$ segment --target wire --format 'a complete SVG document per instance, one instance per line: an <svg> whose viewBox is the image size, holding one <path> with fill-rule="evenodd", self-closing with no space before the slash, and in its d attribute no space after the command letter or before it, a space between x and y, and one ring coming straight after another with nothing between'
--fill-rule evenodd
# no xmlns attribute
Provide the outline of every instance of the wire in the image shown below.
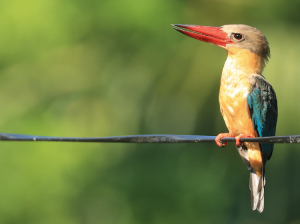
<svg viewBox="0 0 300 224"><path fill-rule="evenodd" d="M188 135L133 135L125 136L103 137L86 138L78 137L59 137L39 136L18 134L0 133L0 141L45 141L68 142L86 142L119 143L191 143L214 142L216 137L217 136ZM244 142L272 143L300 143L300 135L291 135L287 136L276 136L270 137L248 138L242 138L241 141ZM235 138L229 137L231 138L223 138L222 141L225 142L235 142Z"/></svg>

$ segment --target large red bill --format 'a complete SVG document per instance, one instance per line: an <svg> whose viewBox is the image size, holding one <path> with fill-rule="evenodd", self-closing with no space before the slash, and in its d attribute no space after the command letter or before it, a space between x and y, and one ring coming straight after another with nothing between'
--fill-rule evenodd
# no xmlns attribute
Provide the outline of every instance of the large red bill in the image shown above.
<svg viewBox="0 0 300 224"><path fill-rule="evenodd" d="M205 26L193 25L173 24L175 30L176 30L186 35L195 39L214 44L224 48L226 47L226 44L233 44L236 43L232 41L229 37L227 33L223 31L220 27L215 27Z"/></svg>

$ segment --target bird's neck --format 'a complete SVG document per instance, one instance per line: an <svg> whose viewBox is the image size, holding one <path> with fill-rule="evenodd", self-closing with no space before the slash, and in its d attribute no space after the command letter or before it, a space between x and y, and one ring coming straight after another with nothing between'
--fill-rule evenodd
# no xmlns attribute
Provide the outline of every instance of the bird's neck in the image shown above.
<svg viewBox="0 0 300 224"><path fill-rule="evenodd" d="M244 76L246 77L253 74L261 74L265 64L263 58L257 54L254 53L249 50L234 48L230 48L232 49L228 49L228 56L224 66L222 75L229 76Z"/></svg>

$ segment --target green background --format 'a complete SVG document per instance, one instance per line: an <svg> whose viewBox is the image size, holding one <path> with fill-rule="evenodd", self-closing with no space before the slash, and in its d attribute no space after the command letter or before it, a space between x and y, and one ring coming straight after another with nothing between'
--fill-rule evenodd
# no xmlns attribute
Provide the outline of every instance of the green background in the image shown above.
<svg viewBox="0 0 300 224"><path fill-rule="evenodd" d="M277 94L279 109L277 135L300 134L299 76L300 72L300 2L291 0L247 0L186 0L109 0L5 0L0 2L0 132L53 136L93 137L144 134L182 134L213 135L227 131L219 111L218 98L219 79L227 53L222 49L187 37L173 30L170 24L174 23L219 26L226 24L246 24L256 27L265 34L270 44L272 57L264 72L265 77L271 82ZM231 142L225 149L209 144L121 144L22 142L2 142L0 148L0 223L77 224L100 224L227 223L300 223L300 174L298 165L300 160L300 145L278 144L267 167L267 182L265 192L265 211L261 214L250 209L249 173Z"/></svg>

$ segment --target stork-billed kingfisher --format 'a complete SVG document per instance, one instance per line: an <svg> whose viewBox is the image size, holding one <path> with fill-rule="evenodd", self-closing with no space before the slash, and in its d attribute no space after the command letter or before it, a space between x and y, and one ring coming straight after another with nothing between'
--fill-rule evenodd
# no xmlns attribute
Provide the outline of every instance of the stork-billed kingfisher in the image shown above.
<svg viewBox="0 0 300 224"><path fill-rule="evenodd" d="M242 143L240 138L253 137L275 136L277 118L278 112L276 95L274 90L271 85L262 74L262 72L270 56L270 50L267 39L258 29L247 25L226 25L219 27L174 24L174 29L186 35L196 39L216 45L225 49L228 55L222 72L219 96L220 109L229 133L222 133L217 136L215 140L218 146L226 146L227 142L221 144L220 140L225 137L235 137L236 141L236 147L247 167L250 172L250 184L252 209L262 213L264 206L265 167L273 152L274 144L265 144L246 142Z"/></svg>

